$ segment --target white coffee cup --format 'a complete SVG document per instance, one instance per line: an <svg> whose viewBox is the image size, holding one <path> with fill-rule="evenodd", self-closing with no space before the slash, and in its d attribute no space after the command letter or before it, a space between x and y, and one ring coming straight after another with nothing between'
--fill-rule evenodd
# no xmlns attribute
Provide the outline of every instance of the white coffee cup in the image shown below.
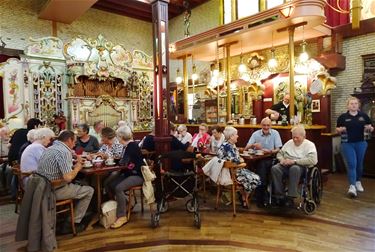
<svg viewBox="0 0 375 252"><path fill-rule="evenodd" d="M84 162L84 166L85 166L88 167L86 166L91 166L91 161L87 160Z"/></svg>
<svg viewBox="0 0 375 252"><path fill-rule="evenodd" d="M113 158L109 158L106 160L106 164L113 164L114 163L114 159Z"/></svg>

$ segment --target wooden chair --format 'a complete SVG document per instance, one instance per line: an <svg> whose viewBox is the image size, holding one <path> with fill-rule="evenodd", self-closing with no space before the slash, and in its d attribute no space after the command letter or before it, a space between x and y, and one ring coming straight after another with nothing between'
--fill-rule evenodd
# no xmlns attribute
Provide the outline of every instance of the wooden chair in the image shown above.
<svg viewBox="0 0 375 252"><path fill-rule="evenodd" d="M231 178L233 182L231 186L231 197L233 208L233 216L236 216L236 191L238 191L238 186L239 184L236 178L236 170L242 168L246 167L246 163L243 163L237 164L230 161L225 161L223 167L223 169L229 169ZM221 195L221 187L223 187L219 184L218 183L217 188L216 207L214 208L218 209L220 197ZM248 199L246 199L247 206L249 206Z"/></svg>
<svg viewBox="0 0 375 252"><path fill-rule="evenodd" d="M74 221L74 199L66 199L62 200L56 200L56 215L59 214L67 212L70 212L71 222L71 226L73 234L73 236L76 236L77 234ZM62 179L58 180L54 180L51 182L53 187L55 187L55 188L66 182Z"/></svg>
<svg viewBox="0 0 375 252"><path fill-rule="evenodd" d="M33 173L30 172L26 173L22 173L20 167L21 166L17 163L15 163L12 167L12 171L13 175L15 175L17 179L17 188L15 204L15 213L18 213L18 206L21 204L23 196L25 192L23 181L24 178L29 176Z"/></svg>
<svg viewBox="0 0 375 252"><path fill-rule="evenodd" d="M140 190L141 202L141 208L142 214L144 211L144 203L143 194L142 185L137 186L132 187L128 190L128 194L129 200L127 207L127 218L129 222L130 218L130 217L132 209L137 203L137 200L135 192L136 190ZM131 201L132 197L134 200L134 205L132 205Z"/></svg>

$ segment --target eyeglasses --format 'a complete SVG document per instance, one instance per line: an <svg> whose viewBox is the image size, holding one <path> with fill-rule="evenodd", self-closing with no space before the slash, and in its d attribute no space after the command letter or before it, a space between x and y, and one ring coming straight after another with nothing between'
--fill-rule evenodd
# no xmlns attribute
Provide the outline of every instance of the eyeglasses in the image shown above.
<svg viewBox="0 0 375 252"><path fill-rule="evenodd" d="M262 126L268 126L268 127L272 125L268 124L262 124Z"/></svg>
<svg viewBox="0 0 375 252"><path fill-rule="evenodd" d="M199 130L203 131L207 129L204 128L199 128Z"/></svg>

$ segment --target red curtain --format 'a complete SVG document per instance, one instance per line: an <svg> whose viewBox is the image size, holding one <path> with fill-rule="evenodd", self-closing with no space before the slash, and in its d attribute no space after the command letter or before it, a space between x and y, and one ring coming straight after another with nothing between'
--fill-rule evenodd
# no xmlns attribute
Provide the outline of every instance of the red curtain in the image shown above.
<svg viewBox="0 0 375 252"><path fill-rule="evenodd" d="M326 24L332 27L343 25L350 23L350 18L349 14L346 14L340 13L334 10L330 7L328 5L329 4L335 8L338 9L337 3L338 1L341 8L341 9L348 10L350 9L350 0L327 0L328 3L325 7L325 14L327 18Z"/></svg>

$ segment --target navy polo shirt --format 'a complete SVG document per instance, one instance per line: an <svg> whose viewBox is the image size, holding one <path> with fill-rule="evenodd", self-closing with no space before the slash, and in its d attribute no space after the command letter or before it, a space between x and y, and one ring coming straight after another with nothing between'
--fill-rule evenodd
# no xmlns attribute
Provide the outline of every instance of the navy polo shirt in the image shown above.
<svg viewBox="0 0 375 252"><path fill-rule="evenodd" d="M359 110L356 116L353 116L348 112L342 114L338 117L337 122L337 127L346 127L348 138L348 142L355 142L364 141L364 126L372 123L368 115L360 111Z"/></svg>
<svg viewBox="0 0 375 252"><path fill-rule="evenodd" d="M284 115L288 116L287 117L288 124L290 122L289 107L291 106L286 107L281 100L279 103L272 105L271 110L277 111L280 115L280 118L279 116L278 121L280 121L282 120L282 116ZM294 112L296 116L297 114L297 107L298 106L294 105L295 109Z"/></svg>

